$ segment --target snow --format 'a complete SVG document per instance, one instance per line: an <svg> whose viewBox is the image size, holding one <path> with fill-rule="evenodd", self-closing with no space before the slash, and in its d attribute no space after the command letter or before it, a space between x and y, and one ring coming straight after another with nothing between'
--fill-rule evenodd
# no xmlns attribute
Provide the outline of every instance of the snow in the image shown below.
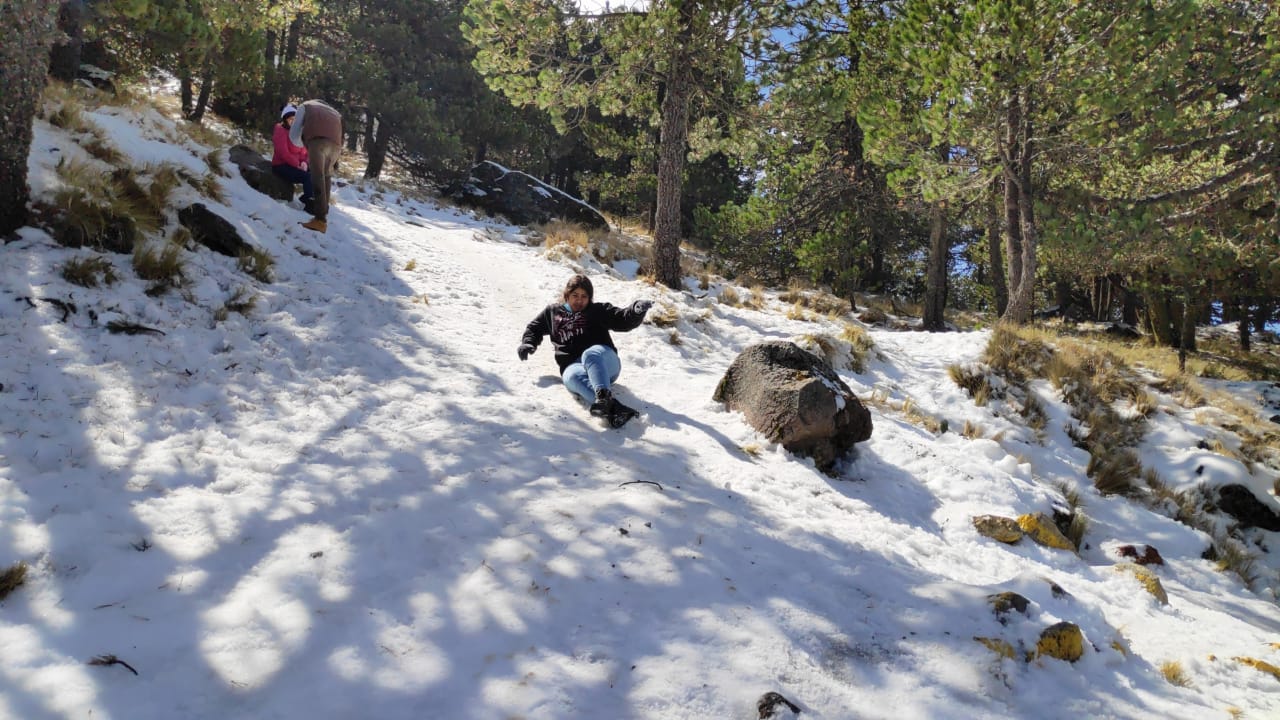
<svg viewBox="0 0 1280 720"><path fill-rule="evenodd" d="M612 268L588 260L597 299L621 305L645 297L678 309L677 333L648 324L616 337L624 364L618 395L644 415L621 430L606 430L560 385L548 347L521 364L514 353L525 325L576 270L527 244L523 230L355 182L339 187L325 236L300 228L307 215L225 177L226 203L207 203L276 261L274 283L252 281L229 259L202 249L186 252L188 286L148 299L124 256L108 256L122 280L111 287L80 289L59 277L61 264L90 252L63 248L33 227L3 249L0 284L0 568L25 560L28 582L0 604L0 716L10 718L340 718L357 717L750 719L762 693L777 690L812 718L1222 717L1234 706L1247 718L1280 717L1277 679L1232 659L1247 656L1280 665L1276 564L1267 558L1255 594L1202 558L1207 536L1121 498L1098 496L1085 479L1086 454L1066 438L1067 410L1050 385L1036 385L1050 416L1045 440L970 400L947 376L948 365L976 362L989 334L870 331L877 348L864 373L839 372L859 398L886 397L872 408L875 432L833 478L757 435L745 421L710 399L727 365L750 343L841 330L829 320L791 320L775 297L762 312L636 282L634 259ZM1244 481L1269 497L1275 473L1196 448L1210 434L1192 412L1164 402L1140 453L1171 485ZM977 535L971 517L1046 512L1062 502L1059 484L1079 491L1091 524L1080 556L1031 544L1003 545ZM173 142L173 125L154 111L101 108L88 114L135 163L172 162L204 172L205 147ZM1033 648L1041 630L1061 620L1080 625L1087 643L1079 662L1000 660L975 635ZM1160 606L1105 552L1120 542L1155 545L1168 564L1154 568L1171 600ZM57 158L76 152L66 134L38 121L31 159L33 188L52 192ZM996 620L985 597L1009 589L1031 600L1030 616ZM953 430L936 436L890 409L906 399ZM258 297L249 317L213 315L240 288ZM103 329L113 316L156 328L164 335L111 335ZM1178 662L1192 684L1177 688L1159 674L1161 663ZM1229 384L1223 389L1256 404L1260 384ZM987 431L970 440L956 432L967 420ZM65 322L50 298L77 304ZM89 663L110 654L136 668Z"/></svg>

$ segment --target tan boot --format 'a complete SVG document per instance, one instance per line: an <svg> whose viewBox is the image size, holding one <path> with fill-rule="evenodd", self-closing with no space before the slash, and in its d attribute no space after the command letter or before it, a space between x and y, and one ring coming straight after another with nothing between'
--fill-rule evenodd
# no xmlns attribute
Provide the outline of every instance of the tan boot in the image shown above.
<svg viewBox="0 0 1280 720"><path fill-rule="evenodd" d="M326 233L327 229L327 221L317 218L312 218L314 219L301 224L305 228L322 233Z"/></svg>

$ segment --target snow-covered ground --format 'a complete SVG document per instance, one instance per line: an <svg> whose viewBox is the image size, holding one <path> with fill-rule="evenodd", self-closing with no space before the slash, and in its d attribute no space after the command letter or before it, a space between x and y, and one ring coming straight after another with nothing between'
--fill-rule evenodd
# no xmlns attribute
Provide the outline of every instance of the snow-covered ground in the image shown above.
<svg viewBox="0 0 1280 720"><path fill-rule="evenodd" d="M783 302L758 311L651 285L585 257L578 266L550 260L520 230L355 183L340 187L325 236L299 227L306 215L225 177L226 203L209 205L275 259L275 282L252 281L230 259L202 249L185 252L187 286L150 299L124 256L109 256L122 281L88 290L60 278L62 263L92 253L63 248L34 228L3 248L0 294L0 568L25 560L28 581L0 605L0 716L8 718L663 718L755 718L762 693L779 691L812 718L1180 718L1280 718L1280 678L1235 660L1245 656L1280 666L1275 564L1263 567L1257 595L1201 557L1208 537L1123 499L1099 497L1083 474L1087 458L1063 433L1067 409L1045 386L1050 422L1045 440L975 404L947 378L946 366L975 360L989 337L985 332L934 334L872 330L877 352L864 373L841 373L860 397L889 399L873 406L874 432L835 478L768 442L710 398L727 365L751 342L841 331L830 321L787 320ZM683 318L674 329L646 325L616 337L624 364L618 395L645 415L619 431L604 429L558 382L548 345L522 364L514 353L524 326L578 268L592 275L598 301L654 300ZM1268 490L1275 477L1195 447L1209 432L1192 412L1164 402L1142 455L1171 484L1192 482L1194 469ZM1091 525L1080 555L1030 544L1004 545L977 535L971 517L1046 512L1063 503L1059 485L1079 490ZM205 147L176 144L161 114L104 107L87 114L135 164L173 161L203 174ZM1087 642L1080 661L1002 659L974 636L1032 649L1042 629L1062 620L1079 625ZM65 133L39 121L31 158L32 185L41 196L57 187L56 162L80 153ZM1106 550L1119 542L1155 545L1167 564L1154 568L1170 599L1161 606ZM986 596L1011 589L1031 600L1028 613L997 621ZM935 436L889 408L906 399L953 429ZM258 298L255 310L218 321L214 313L241 289ZM134 321L165 334L109 334L110 319ZM956 431L968 420L998 439L967 439ZM1171 685L1159 668L1178 662L1189 684ZM1255 402L1261 386L1237 385L1241 398ZM107 654L129 664L89 664ZM185 185L178 205L200 199ZM76 304L65 316L50 298Z"/></svg>

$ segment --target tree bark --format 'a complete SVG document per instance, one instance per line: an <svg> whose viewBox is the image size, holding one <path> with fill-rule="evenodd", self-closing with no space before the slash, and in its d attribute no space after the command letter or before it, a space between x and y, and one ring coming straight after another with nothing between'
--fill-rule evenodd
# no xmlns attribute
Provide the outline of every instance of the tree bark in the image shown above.
<svg viewBox="0 0 1280 720"><path fill-rule="evenodd" d="M681 276L679 246L681 237L681 201L683 173L687 150L688 121L693 84L690 52L695 6L694 0L684 0L679 7L679 26L674 44L671 48L663 98L661 104L661 126L658 151L657 196L654 226L654 250L656 280L673 289L681 288Z"/></svg>
<svg viewBox="0 0 1280 720"><path fill-rule="evenodd" d="M284 63L292 63L296 61L298 55L303 21L303 17L300 15L291 22L289 28L285 48L284 59Z"/></svg>
<svg viewBox="0 0 1280 720"><path fill-rule="evenodd" d="M27 205L30 198L27 182L28 159L33 133L33 121L45 83L59 5L58 0L4 0L0 5L0 27L6 28L7 35L0 47L0 120L0 236L6 236L25 224L27 219Z"/></svg>
<svg viewBox="0 0 1280 720"><path fill-rule="evenodd" d="M364 179L373 179L378 177L384 164L390 140L391 132L388 122L378 120L372 146L366 146L368 161L364 175Z"/></svg>
<svg viewBox="0 0 1280 720"><path fill-rule="evenodd" d="M986 236L988 248L990 271L990 284L994 299L996 315L1001 317L1007 308L1008 300L1008 287L1006 282L1005 267L1001 249L1001 237L999 213L996 197L993 191L986 203Z"/></svg>
<svg viewBox="0 0 1280 720"><path fill-rule="evenodd" d="M209 101L212 87L214 83L212 65L205 68L202 74L201 81L201 86L194 105L190 114L187 119L197 124L201 122Z"/></svg>
<svg viewBox="0 0 1280 720"><path fill-rule="evenodd" d="M931 203L930 212L930 241L927 265L925 297L921 328L927 331L934 332L945 330L944 312L947 294L947 262L949 251L946 228L945 205L939 201Z"/></svg>
<svg viewBox="0 0 1280 720"><path fill-rule="evenodd" d="M58 15L58 29L66 36L54 44L51 56L49 70L50 75L65 82L74 82L79 72L83 42L84 6L83 0L63 0Z"/></svg>
<svg viewBox="0 0 1280 720"><path fill-rule="evenodd" d="M1006 184L1006 211L1010 224L1010 237L1014 237L1013 226L1018 228L1019 243L1017 247L1010 246L1010 303L1001 319L1017 324L1024 324L1030 320L1033 312L1035 280L1037 268L1037 239L1031 182L1032 156L1032 133L1029 102L1020 91L1011 97L1006 112L1007 123L1006 146L1001 149L1003 172ZM1016 248L1017 253L1016 274L1013 256Z"/></svg>
<svg viewBox="0 0 1280 720"><path fill-rule="evenodd" d="M179 79L180 83L180 107L184 118L189 120L193 111L194 99L193 80L189 72L184 70L181 74Z"/></svg>

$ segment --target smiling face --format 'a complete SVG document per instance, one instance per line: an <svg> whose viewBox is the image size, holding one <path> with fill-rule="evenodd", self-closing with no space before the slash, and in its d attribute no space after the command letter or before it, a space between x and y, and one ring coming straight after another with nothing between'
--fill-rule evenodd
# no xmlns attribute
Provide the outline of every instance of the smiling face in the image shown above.
<svg viewBox="0 0 1280 720"><path fill-rule="evenodd" d="M581 312L590 302L590 297L584 289L580 288L575 288L566 295L566 301L573 312Z"/></svg>

